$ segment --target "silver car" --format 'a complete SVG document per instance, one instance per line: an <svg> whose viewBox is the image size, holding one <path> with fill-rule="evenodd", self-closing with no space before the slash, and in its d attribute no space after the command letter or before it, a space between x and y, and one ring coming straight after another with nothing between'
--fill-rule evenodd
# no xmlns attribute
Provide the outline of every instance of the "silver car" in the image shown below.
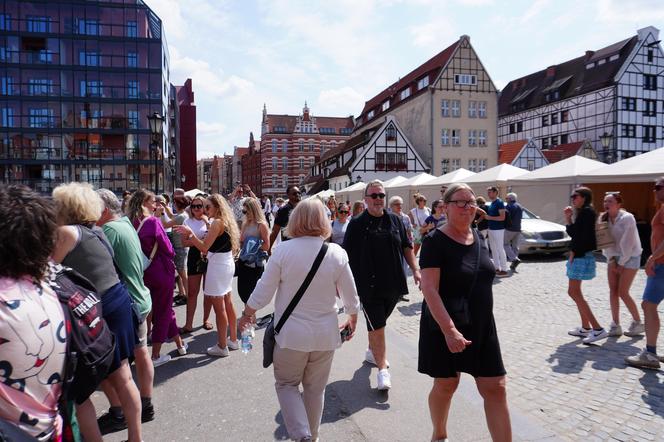
<svg viewBox="0 0 664 442"><path fill-rule="evenodd" d="M523 213L521 226L522 230L522 238L519 247L519 254L552 253L562 253L568 251L571 242L571 238L566 232L565 226L560 224L540 219L539 217L523 207Z"/></svg>

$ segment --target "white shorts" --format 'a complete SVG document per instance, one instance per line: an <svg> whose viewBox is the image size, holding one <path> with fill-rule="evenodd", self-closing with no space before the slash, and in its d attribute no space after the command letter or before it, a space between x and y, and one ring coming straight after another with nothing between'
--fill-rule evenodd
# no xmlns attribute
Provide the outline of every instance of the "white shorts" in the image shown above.
<svg viewBox="0 0 664 442"><path fill-rule="evenodd" d="M235 270L235 265L232 252L220 253L212 253L208 252L207 256L208 262L207 271L205 275L204 296L223 296L231 292L232 288L232 283Z"/></svg>

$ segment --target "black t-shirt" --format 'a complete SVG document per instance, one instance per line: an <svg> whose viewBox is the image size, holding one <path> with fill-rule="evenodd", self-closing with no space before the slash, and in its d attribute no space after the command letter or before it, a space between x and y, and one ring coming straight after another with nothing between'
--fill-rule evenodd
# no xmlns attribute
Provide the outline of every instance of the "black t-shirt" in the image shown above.
<svg viewBox="0 0 664 442"><path fill-rule="evenodd" d="M230 234L225 230L221 235L217 237L210 247L208 252L215 253L224 253L232 251L232 246Z"/></svg>
<svg viewBox="0 0 664 442"><path fill-rule="evenodd" d="M349 262L360 296L365 297L370 296L399 295L408 293L407 283L402 264L403 256L403 249L411 246L401 218L394 214L385 211L381 217L374 217L367 210L349 222L344 239L343 247L348 252Z"/></svg>
<svg viewBox="0 0 664 442"><path fill-rule="evenodd" d="M286 241L290 239L290 238L286 236L285 231L286 226L287 226L290 214L294 207L289 201L282 207L278 210L275 219L274 224L280 226L281 230L281 240Z"/></svg>
<svg viewBox="0 0 664 442"><path fill-rule="evenodd" d="M596 219L596 213L593 208L589 206L580 208L573 223L566 226L566 230L572 239L570 247L576 258L584 257L586 253L594 251L596 247L595 225Z"/></svg>

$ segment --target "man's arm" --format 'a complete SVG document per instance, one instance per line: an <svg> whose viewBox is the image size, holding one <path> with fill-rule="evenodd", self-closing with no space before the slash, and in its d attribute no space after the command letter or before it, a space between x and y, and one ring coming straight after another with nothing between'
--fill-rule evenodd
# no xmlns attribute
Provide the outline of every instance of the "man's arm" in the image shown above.
<svg viewBox="0 0 664 442"><path fill-rule="evenodd" d="M281 227L282 226L278 225L275 221L275 223L273 226L272 231L270 234L270 242L268 250L268 253L271 254L271 251L277 236L280 231Z"/></svg>

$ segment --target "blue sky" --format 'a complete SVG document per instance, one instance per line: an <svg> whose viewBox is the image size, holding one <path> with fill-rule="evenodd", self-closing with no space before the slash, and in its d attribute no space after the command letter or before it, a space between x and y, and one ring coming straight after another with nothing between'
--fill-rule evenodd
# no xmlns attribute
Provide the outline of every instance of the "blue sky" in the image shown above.
<svg viewBox="0 0 664 442"><path fill-rule="evenodd" d="M636 34L637 29L651 25L664 29L664 0L347 0L325 1L273 0L146 0L164 22L171 60L171 82L180 84L192 77L197 109L198 158L232 152L234 146L247 146L250 130L259 139L262 107L265 102L269 113L299 114L306 99L313 115L336 116L359 115L365 101L455 41L463 34L469 35L473 46L499 89L513 79L581 55L588 49L595 50Z"/></svg>

